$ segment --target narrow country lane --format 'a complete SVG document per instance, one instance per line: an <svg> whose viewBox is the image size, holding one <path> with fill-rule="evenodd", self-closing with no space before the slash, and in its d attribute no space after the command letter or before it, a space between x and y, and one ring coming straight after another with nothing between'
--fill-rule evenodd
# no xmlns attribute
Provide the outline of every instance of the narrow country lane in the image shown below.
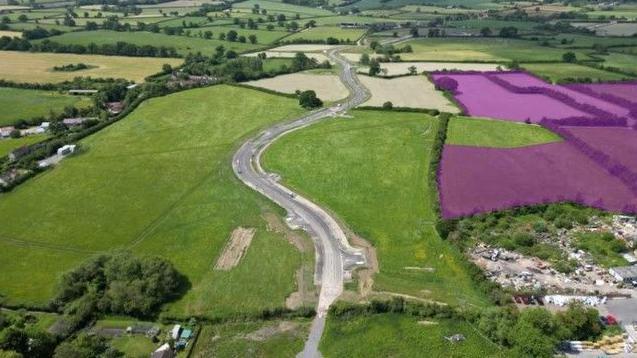
<svg viewBox="0 0 637 358"><path fill-rule="evenodd" d="M322 208L279 183L274 176L264 171L260 163L261 155L268 146L283 135L315 123L323 119L340 114L366 101L369 96L367 90L359 81L351 64L339 55L336 48L327 53L328 57L340 66L340 78L350 92L350 96L345 100L331 107L318 110L286 123L274 125L243 144L233 157L233 169L237 177L248 186L264 195L287 211L290 220L305 230L313 239L316 249L316 267L315 278L320 287L320 291L316 317L304 349L298 356L303 357L319 357L318 345L324 328L328 308L342 292L346 272L366 264L366 258L362 251L354 248L350 245L343 230L335 219Z"/></svg>

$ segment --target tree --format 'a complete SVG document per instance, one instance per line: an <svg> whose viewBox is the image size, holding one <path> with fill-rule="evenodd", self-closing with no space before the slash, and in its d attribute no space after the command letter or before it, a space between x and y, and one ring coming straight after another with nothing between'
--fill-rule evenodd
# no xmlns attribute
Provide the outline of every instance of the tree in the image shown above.
<svg viewBox="0 0 637 358"><path fill-rule="evenodd" d="M419 31L417 27L412 27L409 32L411 36L415 37L419 37Z"/></svg>
<svg viewBox="0 0 637 358"><path fill-rule="evenodd" d="M123 357L122 353L113 348L111 348L105 338L99 336L82 333L75 339L71 341L66 341L59 345L55 351L54 358L110 358Z"/></svg>
<svg viewBox="0 0 637 358"><path fill-rule="evenodd" d="M450 77L445 76L445 77L438 78L435 82L436 88L440 90L447 91L452 93L456 91L458 87L458 82L454 79Z"/></svg>
<svg viewBox="0 0 637 358"><path fill-rule="evenodd" d="M500 30L499 35L500 37L507 38L514 38L518 36L518 30L517 28L512 26L507 26L509 27L504 27Z"/></svg>
<svg viewBox="0 0 637 358"><path fill-rule="evenodd" d="M238 34L235 30L231 30L227 32L226 37L227 40L233 42L237 41L238 35Z"/></svg>
<svg viewBox="0 0 637 358"><path fill-rule="evenodd" d="M417 70L416 66L411 65L413 66L408 67L409 74L411 75L415 75L417 74Z"/></svg>
<svg viewBox="0 0 637 358"><path fill-rule="evenodd" d="M370 76L374 76L378 75L381 71L380 64L376 59L372 59L369 63L369 72L368 72Z"/></svg>
<svg viewBox="0 0 637 358"><path fill-rule="evenodd" d="M363 53L360 58L359 62L363 65L369 65L370 61L370 58L368 54L364 53Z"/></svg>
<svg viewBox="0 0 637 358"><path fill-rule="evenodd" d="M563 61L569 63L573 63L577 61L576 54L573 52L569 52L571 51L564 53L562 57Z"/></svg>
<svg viewBox="0 0 637 358"><path fill-rule="evenodd" d="M203 37L206 39L211 39L213 36L213 32L208 30L203 33Z"/></svg>
<svg viewBox="0 0 637 358"><path fill-rule="evenodd" d="M483 27L480 31L481 36L486 37L488 37L492 35L492 30L488 27Z"/></svg>
<svg viewBox="0 0 637 358"><path fill-rule="evenodd" d="M171 65L169 64L163 64L162 66L162 70L163 72L169 74L167 73L172 73L173 70Z"/></svg>
<svg viewBox="0 0 637 358"><path fill-rule="evenodd" d="M323 103L316 95L315 91L311 90L307 90L300 93L299 98L299 103L303 108L310 109L320 107L324 104Z"/></svg>
<svg viewBox="0 0 637 358"><path fill-rule="evenodd" d="M389 101L385 102L384 102L382 106L383 109L389 110L393 109L393 103Z"/></svg>
<svg viewBox="0 0 637 358"><path fill-rule="evenodd" d="M250 34L248 37L249 42L252 44L256 44L257 42L257 36L254 34Z"/></svg>
<svg viewBox="0 0 637 358"><path fill-rule="evenodd" d="M568 306L570 307L564 312L559 313L557 317L559 322L567 331L567 338L573 340L587 340L598 337L602 331L602 327L598 319L599 313L596 309L584 307L581 303L574 303Z"/></svg>
<svg viewBox="0 0 637 358"><path fill-rule="evenodd" d="M24 14L22 14L18 17L18 21L23 22L24 22L28 21L28 17Z"/></svg>
<svg viewBox="0 0 637 358"><path fill-rule="evenodd" d="M10 132L10 137L14 139L20 138L21 136L21 134L19 130L15 129Z"/></svg>

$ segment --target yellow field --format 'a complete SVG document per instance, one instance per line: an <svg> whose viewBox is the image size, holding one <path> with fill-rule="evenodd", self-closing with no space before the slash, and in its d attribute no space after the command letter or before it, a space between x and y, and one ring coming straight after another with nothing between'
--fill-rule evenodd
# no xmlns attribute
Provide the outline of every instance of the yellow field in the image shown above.
<svg viewBox="0 0 637 358"><path fill-rule="evenodd" d="M440 91L436 91L433 84L424 76L409 76L392 79L385 79L361 75L359 78L364 85L368 88L371 93L371 98L363 105L380 107L386 102L390 102L397 107L423 108L430 109L437 109L441 111L453 113L458 113L459 111Z"/></svg>
<svg viewBox="0 0 637 358"><path fill-rule="evenodd" d="M17 37L21 38L22 37L22 33L17 31L0 31L0 37L6 36L9 37Z"/></svg>
<svg viewBox="0 0 637 358"><path fill-rule="evenodd" d="M345 87L336 75L319 75L304 73L293 73L254 81L246 82L247 85L268 89L284 93L295 93L295 91L314 90L319 98L325 101L335 101L347 97L349 93Z"/></svg>
<svg viewBox="0 0 637 358"><path fill-rule="evenodd" d="M0 51L0 79L18 82L39 83L54 83L72 79L77 76L100 78L122 78L138 82L142 82L145 77L160 71L163 64L167 63L173 66L179 65L183 60L178 59L152 58L88 55L36 53L5 51ZM81 63L97 67L86 70L70 72L53 72L52 68L56 66Z"/></svg>

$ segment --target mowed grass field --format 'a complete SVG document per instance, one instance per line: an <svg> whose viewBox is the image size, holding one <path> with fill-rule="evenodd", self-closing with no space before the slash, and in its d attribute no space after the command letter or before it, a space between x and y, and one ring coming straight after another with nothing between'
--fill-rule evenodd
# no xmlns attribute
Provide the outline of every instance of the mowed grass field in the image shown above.
<svg viewBox="0 0 637 358"><path fill-rule="evenodd" d="M39 53L0 51L0 79L22 83L55 83L73 79L78 76L98 78L122 78L138 82L142 82L145 77L161 71L162 65L167 63L177 67L184 61L180 59L173 59L159 58L87 55ZM56 72L52 71L53 66L83 63L97 67L85 70L70 72Z"/></svg>
<svg viewBox="0 0 637 358"><path fill-rule="evenodd" d="M284 182L332 211L358 234L372 243L376 249L381 272L375 275L374 290L398 292L424 298L459 304L466 303L479 305L485 303L485 299L474 287L472 280L464 269L463 257L455 248L440 238L434 228L435 215L432 209L432 190L428 186L428 174L432 142L437 132L437 119L418 113L398 113L360 110L351 112L354 118L324 122L283 137L272 145L264 155L264 164L269 170L282 175Z"/></svg>
<svg viewBox="0 0 637 358"><path fill-rule="evenodd" d="M532 64L522 64L521 66L525 69L539 76L547 79L552 82L559 82L568 79L590 78L594 81L617 81L625 79L632 79L633 77L586 66L582 65L566 63L552 63L550 64L538 63Z"/></svg>
<svg viewBox="0 0 637 358"><path fill-rule="evenodd" d="M508 355L494 344L481 336L478 331L467 323L461 321L439 320L423 321L419 323L419 319L410 315L390 314L378 314L344 319L340 319L328 316L325 332L322 338L320 346L321 353L326 357L368 357L372 356L389 357L469 357L475 358L490 357L504 357ZM466 340L453 344L444 338L456 334L463 334Z"/></svg>
<svg viewBox="0 0 637 358"><path fill-rule="evenodd" d="M48 91L0 87L0 108L3 108L0 112L0 126L12 124L21 119L29 119L42 116L46 116L52 111L58 113L62 112L66 106L73 106L79 108L84 108L89 107L92 103L90 97L72 96L63 94L53 91Z"/></svg>
<svg viewBox="0 0 637 358"><path fill-rule="evenodd" d="M531 41L496 38L467 39L457 38L429 38L425 39L416 39L402 43L411 45L413 52L400 54L401 58L406 61L418 60L423 61L473 61L496 62L505 62L515 60L520 62L533 61L560 62L566 50L547 47L542 47ZM584 53L573 49L578 59L582 60L591 58Z"/></svg>
<svg viewBox="0 0 637 358"><path fill-rule="evenodd" d="M139 255L160 255L169 259L190 280L192 288L184 298L168 307L171 316L205 315L211 317L260 311L265 308L282 307L288 294L295 290L294 274L301 264L301 254L280 235L267 230L262 214L277 210L273 205L238 181L232 172L230 160L240 141L263 127L303 113L296 100L247 89L228 86L216 86L186 91L145 102L128 117L81 142L85 152L62 162L59 166L27 182L11 192L0 197L0 215L3 219L0 228L0 294L12 303L44 304L50 298L59 275L94 253L123 247ZM256 228L256 234L240 265L229 271L214 271L213 267L232 231L239 226Z"/></svg>
<svg viewBox="0 0 637 358"><path fill-rule="evenodd" d="M195 53L199 52L207 54L213 53L216 47L222 45L228 50L233 50L239 52L243 52L257 48L260 46L247 43L232 42L216 40L212 39L208 40L196 37L178 36L172 36L158 33L144 32L127 32L125 33L107 30L99 30L97 31L91 31L69 32L61 35L48 38L51 41L66 44L76 44L86 46L93 42L98 45L111 44L115 44L122 41L134 44L140 46L146 45L170 47L174 47L178 53L185 55L189 53Z"/></svg>
<svg viewBox="0 0 637 358"><path fill-rule="evenodd" d="M552 142L561 141L560 137L538 125L505 121L464 117L454 117L450 122L448 128L446 144L501 148L512 148Z"/></svg>

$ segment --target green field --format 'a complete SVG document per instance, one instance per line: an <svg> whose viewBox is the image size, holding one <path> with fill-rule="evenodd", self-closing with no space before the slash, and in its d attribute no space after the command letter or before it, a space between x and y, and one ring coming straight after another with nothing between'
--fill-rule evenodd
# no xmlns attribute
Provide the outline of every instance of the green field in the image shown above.
<svg viewBox="0 0 637 358"><path fill-rule="evenodd" d="M374 290L399 292L425 298L454 303L484 304L485 300L477 291L464 268L463 257L454 247L439 238L434 227L435 214L432 209L432 192L427 184L431 145L437 129L437 120L424 114L414 113L395 113L380 111L353 111L353 119L327 121L283 137L265 153L264 165L272 171L281 174L286 183L333 211L358 234L372 243L377 251L381 272L375 276Z"/></svg>
<svg viewBox="0 0 637 358"><path fill-rule="evenodd" d="M369 316L361 316L345 319L341 319L328 316L325 332L320 345L321 353L326 357L418 357L422 356L433 357L472 357L476 358L489 357L504 357L508 355L493 343L482 337L478 331L467 323L459 321L441 320L426 321L419 323L419 318L408 315L392 314L378 314ZM463 334L467 340L453 344L444 338L456 334Z"/></svg>
<svg viewBox="0 0 637 358"><path fill-rule="evenodd" d="M126 358L147 358L154 350L158 348L157 344L153 343L151 339L142 335L124 335L122 336L116 337L111 340L111 345L119 351L124 353Z"/></svg>
<svg viewBox="0 0 637 358"><path fill-rule="evenodd" d="M237 32L239 36L243 36L247 37L252 34L256 35L257 39L257 44L268 44L272 43L281 38L290 34L289 32L285 31L281 31L282 28L274 27L279 30L274 30L270 31L265 29L265 26L261 25L260 29L255 30L247 29L242 29L237 26L209 26L191 30L195 33L200 32L211 31L214 38L218 38L220 33L226 33L231 30L233 30Z"/></svg>
<svg viewBox="0 0 637 358"><path fill-rule="evenodd" d="M430 38L426 39L416 39L404 43L412 46L413 53L401 53L401 58L406 61L414 60L429 61L467 61L500 62L516 60L520 62L533 62L537 61L550 62L562 62L562 56L567 50L546 47L542 47L531 41L495 38L468 39L454 38ZM578 59L591 59L585 54L575 50Z"/></svg>
<svg viewBox="0 0 637 358"><path fill-rule="evenodd" d="M171 36L159 33L143 32L120 32L105 30L99 30L97 31L87 31L71 32L48 38L49 41L65 44L76 44L86 46L93 42L98 45L113 44L122 41L141 46L145 45L173 47L182 55L199 52L206 54L210 54L214 52L215 48L220 45L224 46L228 50L233 50L239 52L244 52L261 47L258 45L252 45L248 43L244 43L214 40L215 39L208 40L196 37L178 36Z"/></svg>
<svg viewBox="0 0 637 358"><path fill-rule="evenodd" d="M32 135L15 139L0 139L0 158L5 156L15 149L24 146L39 142L47 138L47 135L43 134L36 135Z"/></svg>
<svg viewBox="0 0 637 358"><path fill-rule="evenodd" d="M553 36L533 36L536 40L538 44L540 44L545 41L553 47L568 48L580 49L583 48L591 48L596 44L611 47L616 46L637 45L637 38L633 37L603 37L590 35L572 34L561 34ZM531 36L527 36L527 38L531 38Z"/></svg>
<svg viewBox="0 0 637 358"><path fill-rule="evenodd" d="M286 296L295 290L294 272L301 266L301 254L278 234L266 230L263 213L276 211L272 204L239 182L232 173L230 159L240 140L266 126L303 113L296 100L247 89L225 86L214 86L177 93L145 102L128 117L81 142L86 152L64 161L60 165L0 197L0 217L4 218L0 230L0 269L3 273L0 279L0 292L11 303L43 304L50 298L57 278L62 271L72 268L92 253L125 247L137 254L161 255L171 260L190 281L192 288L184 298L168 307L170 315L198 315L217 316L282 306ZM212 269L231 232L239 226L256 228L256 235L240 265L229 271L216 271Z"/></svg>
<svg viewBox="0 0 637 358"><path fill-rule="evenodd" d="M615 53L611 53L608 55L600 56L606 61L602 64L606 67L613 67L628 73L631 73L637 76L637 56L627 54Z"/></svg>
<svg viewBox="0 0 637 358"><path fill-rule="evenodd" d="M279 13L296 13L315 16L327 16L334 15L334 13L330 11L322 9L291 4L276 1L262 0L249 0L233 4L233 8L244 9L252 9L256 3L259 5L261 9L266 9L268 13L272 12Z"/></svg>
<svg viewBox="0 0 637 358"><path fill-rule="evenodd" d="M554 83L570 79L590 79L594 81L615 81L627 79L632 79L633 77L586 66L582 65L566 63L553 63L549 64L539 63L533 64L522 64L521 66L527 70Z"/></svg>
<svg viewBox="0 0 637 358"><path fill-rule="evenodd" d="M18 120L28 120L37 117L43 117L48 116L50 112L61 113L66 106L74 106L80 108L84 108L90 106L92 102L90 97L71 96L52 91L48 91L24 89L0 87L0 118L0 126L12 124Z"/></svg>
<svg viewBox="0 0 637 358"><path fill-rule="evenodd" d="M292 41L301 39L310 41L319 40L325 40L330 37L340 40L348 40L354 42L356 41L365 34L365 30L361 29L343 29L337 26L320 26L298 32L284 39L284 41Z"/></svg>
<svg viewBox="0 0 637 358"><path fill-rule="evenodd" d="M622 240L616 238L613 234L606 232L583 232L575 235L574 246L575 248L583 250L591 254L596 263L606 268L621 266L625 266L628 264L621 254L628 251L625 244Z"/></svg>
<svg viewBox="0 0 637 358"><path fill-rule="evenodd" d="M560 137L540 126L514 122L464 117L454 117L449 124L446 144L503 148L511 148L560 141Z"/></svg>
<svg viewBox="0 0 637 358"><path fill-rule="evenodd" d="M265 322L235 323L203 326L196 344L190 357L197 358L220 357L293 357L303 350L304 341L308 333L310 322L304 321L263 321ZM267 330L271 331L262 335L262 339L251 335L260 332L264 332Z"/></svg>

